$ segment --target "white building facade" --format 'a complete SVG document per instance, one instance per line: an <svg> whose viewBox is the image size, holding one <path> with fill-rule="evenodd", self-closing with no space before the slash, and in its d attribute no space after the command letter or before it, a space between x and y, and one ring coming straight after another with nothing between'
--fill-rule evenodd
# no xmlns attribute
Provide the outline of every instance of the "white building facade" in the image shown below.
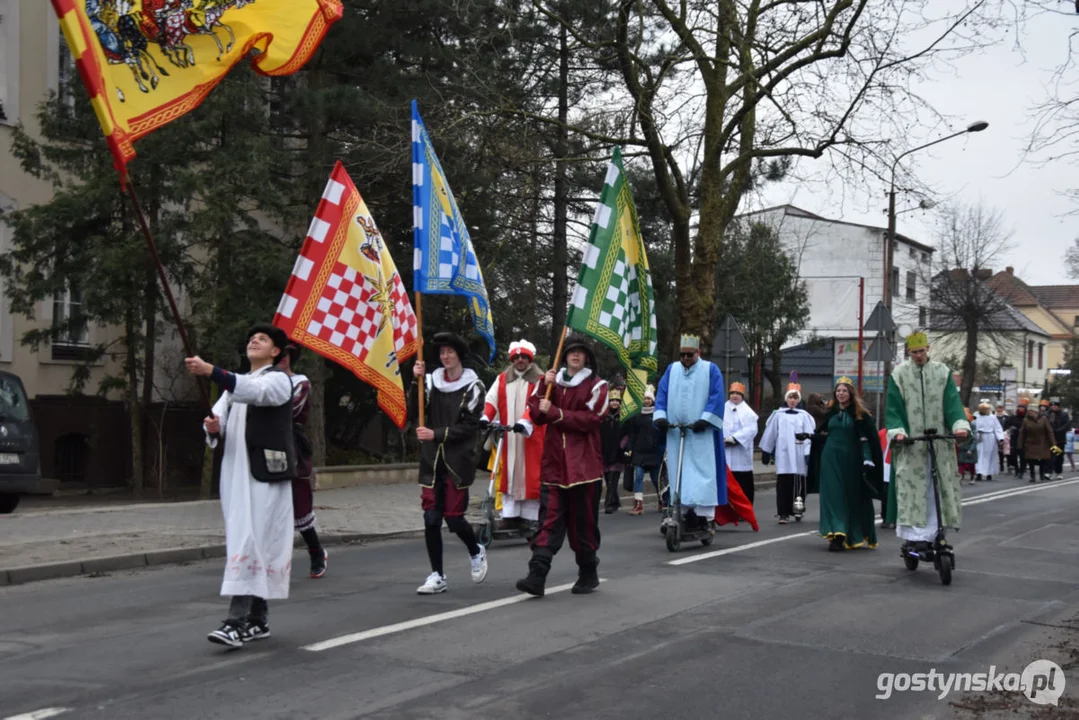
<svg viewBox="0 0 1079 720"><path fill-rule="evenodd" d="M867 322L876 304L883 299L886 228L828 219L790 205L784 205L742 215L739 219L747 223L760 223L771 227L796 263L807 290L810 312L808 328L789 345L798 345L817 338L835 338L836 373L855 375L857 371L857 342L861 323ZM928 323L929 301L928 290L933 248L897 233L891 286L893 319L897 326L924 327ZM864 392L879 391L882 374L882 364L863 362ZM896 361L903 359L901 344L897 342ZM872 343L872 335L866 334L865 349Z"/></svg>

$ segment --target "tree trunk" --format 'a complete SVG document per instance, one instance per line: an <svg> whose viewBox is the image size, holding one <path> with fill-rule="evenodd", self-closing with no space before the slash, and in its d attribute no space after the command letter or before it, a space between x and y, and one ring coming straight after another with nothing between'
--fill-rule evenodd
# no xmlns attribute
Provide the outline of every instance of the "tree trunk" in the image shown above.
<svg viewBox="0 0 1079 720"><path fill-rule="evenodd" d="M132 495L136 498L141 498L143 494L144 470L144 424L138 392L137 356L135 335L137 323L134 310L129 308L125 325L125 371L127 376L126 391L126 400L128 405L131 437L131 485Z"/></svg>
<svg viewBox="0 0 1079 720"><path fill-rule="evenodd" d="M150 433L150 409L152 405L156 357L155 350L157 295L160 290L155 268L151 258L148 263L145 293L144 322L145 329L142 388L143 427L143 437L148 438L156 433ZM144 476L149 477L158 444L154 443L154 452L144 452ZM160 472L164 474L164 458L159 457L156 462Z"/></svg>
<svg viewBox="0 0 1079 720"><path fill-rule="evenodd" d="M200 499L207 500L212 498L213 488L214 455L215 451L208 446L205 446L204 451L200 482L200 491L199 495ZM219 395L218 385L210 383L210 399L211 403L215 403Z"/></svg>
<svg viewBox="0 0 1079 720"><path fill-rule="evenodd" d="M318 357L315 366L315 370L309 375L310 383L309 399L310 409L307 426L312 452L312 462L314 467L321 467L325 465L327 445L325 427L325 389L328 373L325 361Z"/></svg>
<svg viewBox="0 0 1079 720"><path fill-rule="evenodd" d="M564 25L560 25L559 58L558 136L555 145L556 165L555 169L554 198L553 252L552 256L553 274L551 346L553 354L556 349L565 323L568 304L568 280L567 276L568 256L567 240L568 230L568 167L565 159L568 149L568 96L569 62L568 31ZM555 367L559 361L556 357L551 363Z"/></svg>
<svg viewBox="0 0 1079 720"><path fill-rule="evenodd" d="M977 372L977 348L979 333L976 325L967 329L965 354L963 362L963 377L960 391L961 399L965 407L969 407Z"/></svg>

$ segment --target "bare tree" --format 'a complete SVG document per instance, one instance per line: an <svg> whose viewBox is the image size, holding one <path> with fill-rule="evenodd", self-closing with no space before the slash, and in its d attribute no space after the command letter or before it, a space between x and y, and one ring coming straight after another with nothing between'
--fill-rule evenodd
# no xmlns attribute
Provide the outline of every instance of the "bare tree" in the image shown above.
<svg viewBox="0 0 1079 720"><path fill-rule="evenodd" d="M1020 27L1039 16L1054 16L1071 25L1063 51L1064 57L1048 78L1045 98L1033 107L1029 114L1033 127L1025 149L1025 158L1037 167L1063 163L1079 167L1079 83L1075 53L1079 39L1079 0L1028 0L1015 6L1016 26ZM1071 214L1079 213L1079 187L1060 188L1059 193L1071 199L1077 205ZM1078 277L1079 264L1072 271L1072 264L1079 262L1079 255L1073 255L1073 249L1067 258L1072 277ZM1022 43L1017 42L1020 52L1025 52Z"/></svg>
<svg viewBox="0 0 1079 720"><path fill-rule="evenodd" d="M715 326L715 271L725 235L746 193L760 183L786 175L794 158L820 158L829 152L834 166L847 180L879 179L898 145L912 135L912 128L942 121L912 88L925 79L928 65L995 40L987 10L1002 7L993 0L970 0L948 4L925 0L680 0L616 0L613 36L588 37L560 15L556 2L532 0L533 5L568 29L580 46L604 57L613 54L621 76L621 88L612 87L599 102L606 111L606 122L571 129L591 140L640 148L649 158L660 193L673 219L672 242L678 270L677 289L682 329L699 333L707 347Z"/></svg>
<svg viewBox="0 0 1079 720"><path fill-rule="evenodd" d="M980 361L1001 361L1014 353L1018 335L1031 323L991 286L992 267L1004 251L1011 236L1003 225L1002 214L981 204L965 206L950 206L941 211L937 235L936 258L928 278L931 291L929 328L937 338L956 337L961 343L963 380L959 391L965 405L969 403Z"/></svg>

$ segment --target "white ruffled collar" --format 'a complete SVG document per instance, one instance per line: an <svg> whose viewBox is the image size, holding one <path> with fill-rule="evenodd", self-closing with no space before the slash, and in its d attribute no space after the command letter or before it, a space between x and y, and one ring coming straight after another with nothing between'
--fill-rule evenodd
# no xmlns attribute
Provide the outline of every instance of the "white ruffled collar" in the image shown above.
<svg viewBox="0 0 1079 720"><path fill-rule="evenodd" d="M478 377L472 369L465 368L461 376L455 381L448 381L445 377L445 368L440 367L436 369L432 375L432 382L435 388L442 392L449 393L457 391L472 384L478 380Z"/></svg>
<svg viewBox="0 0 1079 720"><path fill-rule="evenodd" d="M556 377L556 382L559 386L569 388L578 386L592 375L592 370L586 367L571 377L567 379L566 374L566 369L564 368L559 371Z"/></svg>

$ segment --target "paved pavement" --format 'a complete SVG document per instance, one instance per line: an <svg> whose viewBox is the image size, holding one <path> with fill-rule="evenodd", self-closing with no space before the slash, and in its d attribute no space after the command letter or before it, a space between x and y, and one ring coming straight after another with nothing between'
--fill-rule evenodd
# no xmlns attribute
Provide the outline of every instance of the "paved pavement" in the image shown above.
<svg viewBox="0 0 1079 720"><path fill-rule="evenodd" d="M931 569L905 570L894 535L882 532L880 549L830 554L815 535L817 499L811 498L805 523L780 526L768 521L775 495L765 490L757 498L762 531L723 528L712 548L690 547L675 555L665 549L656 516L601 515L601 589L590 597L556 591L537 601L514 593L513 581L525 573L528 553L522 542L503 542L491 547L488 581L476 586L469 581L467 555L453 537L446 540L449 593L421 598L414 592L428 572L422 541L405 539L331 549L329 575L316 582L295 574L290 600L271 603L273 637L228 654L204 639L224 616L220 560L113 572L0 588L0 718L212 719L217 718L435 718L442 720L529 718L918 718L1075 718L1079 713L1079 519L1076 512L1079 480L1036 485L1000 478L992 483L965 488L964 531L952 537L958 551L954 583L945 588ZM1019 672L1038 657L1058 662L1067 681L1060 707L1034 705L1019 693L910 692L896 675L893 695L881 700L881 673ZM556 558L549 588L571 584L576 571L568 547Z"/></svg>
<svg viewBox="0 0 1079 720"><path fill-rule="evenodd" d="M13 515L0 515L0 585L145 565L219 557L224 540L223 519L219 500L163 503L123 503L114 496L84 496L81 506L70 496L53 503L47 498L26 503ZM422 531L422 515L418 509L418 488L415 483L389 484L318 491L315 499L319 530L328 543L351 542ZM759 467L758 485L763 488L775 485L774 468ZM479 505L488 484L478 480L471 493L474 508Z"/></svg>

